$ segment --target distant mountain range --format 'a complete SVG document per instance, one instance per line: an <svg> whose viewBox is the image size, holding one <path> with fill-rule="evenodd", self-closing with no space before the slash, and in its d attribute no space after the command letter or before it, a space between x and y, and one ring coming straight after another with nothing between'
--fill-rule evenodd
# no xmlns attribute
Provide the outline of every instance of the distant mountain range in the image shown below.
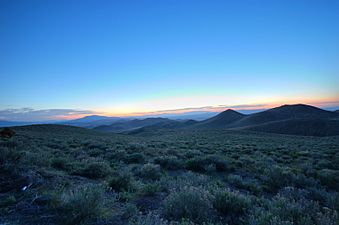
<svg viewBox="0 0 339 225"><path fill-rule="evenodd" d="M93 116L88 116L81 118L73 120L61 122L58 124L66 125L82 127L87 128L92 128L104 125L108 125L117 122L126 121L129 119L118 117L109 117L105 116L91 115Z"/></svg>
<svg viewBox="0 0 339 225"><path fill-rule="evenodd" d="M230 109L226 110L211 118L202 121L186 120L181 121L164 118L156 118L138 119L126 121L120 121L109 125L94 127L95 130L110 132L141 133L147 131L166 129L219 129L242 130L246 130L264 132L296 135L317 136L322 136L339 135L339 113L325 110L309 105L299 104L294 105L285 105L260 112L246 115Z"/></svg>
<svg viewBox="0 0 339 225"><path fill-rule="evenodd" d="M286 105L250 114L245 114L229 109L220 113L209 113L203 112L191 113L187 113L179 117L172 115L176 119L160 117L150 118L139 117L135 118L98 116L99 115L88 116L78 119L60 122L53 121L49 123L82 127L99 131L107 132L136 134L145 132L149 132L172 129L189 129L193 130L208 129L248 130L253 131L273 133L297 135L316 136L324 136L339 135L339 110L333 111L324 110L313 106L301 104ZM0 121L0 127L9 126L19 126L39 123ZM200 118L200 120L194 120L192 118ZM201 120L204 117L208 119ZM41 124L49 122L41 122Z"/></svg>

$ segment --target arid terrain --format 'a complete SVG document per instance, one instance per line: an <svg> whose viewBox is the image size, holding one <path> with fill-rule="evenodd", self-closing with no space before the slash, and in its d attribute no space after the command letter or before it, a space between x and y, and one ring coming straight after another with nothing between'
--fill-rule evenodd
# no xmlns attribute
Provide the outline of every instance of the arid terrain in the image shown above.
<svg viewBox="0 0 339 225"><path fill-rule="evenodd" d="M171 129L148 131L135 134L124 134L104 133L83 128L60 125L32 125L10 128L16 133L12 138L0 138L0 224L13 225L84 224L124 224L145 225L190 224L279 225L337 225L339 205L339 136L322 137L285 135L236 130L212 129L192 130Z"/></svg>

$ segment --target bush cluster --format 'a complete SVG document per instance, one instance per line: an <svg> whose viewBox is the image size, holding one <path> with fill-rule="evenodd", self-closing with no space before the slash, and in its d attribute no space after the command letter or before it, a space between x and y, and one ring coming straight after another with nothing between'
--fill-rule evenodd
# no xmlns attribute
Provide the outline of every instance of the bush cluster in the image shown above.
<svg viewBox="0 0 339 225"><path fill-rule="evenodd" d="M229 189L224 189L226 190L219 190L214 194L213 205L216 210L221 213L234 218L236 217L240 217L242 216L247 212L251 205L251 201L249 197L239 193L239 192L230 191Z"/></svg>
<svg viewBox="0 0 339 225"><path fill-rule="evenodd" d="M139 176L145 179L154 180L156 180L160 178L161 176L160 166L155 164L147 163L142 166L137 173L138 175Z"/></svg>
<svg viewBox="0 0 339 225"><path fill-rule="evenodd" d="M62 213L62 224L68 225L81 224L85 224L94 219L104 217L106 213L106 209L104 205L104 190L101 186L88 185L86 186L81 186L65 192L60 196L60 200L58 208Z"/></svg>
<svg viewBox="0 0 339 225"><path fill-rule="evenodd" d="M123 191L127 191L131 189L132 189L132 185L133 179L132 174L126 171L123 171L119 172L115 172L112 177L109 178L108 182L108 186L114 190L119 192Z"/></svg>
<svg viewBox="0 0 339 225"><path fill-rule="evenodd" d="M173 156L162 156L154 159L154 163L159 164L163 169L172 170L176 170L181 169L183 168L183 164L177 157Z"/></svg>
<svg viewBox="0 0 339 225"><path fill-rule="evenodd" d="M183 218L189 219L195 222L199 222L206 221L210 219L210 214L212 207L210 194L207 192L198 188L190 187L186 187L181 190L172 192L165 200L164 205L165 215L169 218L177 220L181 220Z"/></svg>

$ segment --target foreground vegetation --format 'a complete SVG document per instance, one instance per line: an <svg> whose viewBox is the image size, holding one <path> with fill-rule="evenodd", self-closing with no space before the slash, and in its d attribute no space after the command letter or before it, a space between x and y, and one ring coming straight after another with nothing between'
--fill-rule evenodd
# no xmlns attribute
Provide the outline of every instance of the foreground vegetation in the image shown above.
<svg viewBox="0 0 339 225"><path fill-rule="evenodd" d="M145 133L141 136L133 135L104 134L79 128L53 125L35 125L14 128L16 134L11 138L0 138L0 224L67 224L107 224L162 225L176 224L185 225L201 224L210 225L225 224L246 225L338 225L339 197L339 137L303 137L234 131L212 130L188 131L167 131L155 133Z"/></svg>

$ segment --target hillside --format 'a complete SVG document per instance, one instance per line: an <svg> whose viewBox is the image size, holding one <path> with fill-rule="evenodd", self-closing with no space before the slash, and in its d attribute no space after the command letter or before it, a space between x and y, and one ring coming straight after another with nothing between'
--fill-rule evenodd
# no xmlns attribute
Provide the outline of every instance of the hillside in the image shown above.
<svg viewBox="0 0 339 225"><path fill-rule="evenodd" d="M285 105L249 115L244 115L232 110L227 110L221 113L216 116L204 121L202 121L188 128L191 129L218 129L222 128L227 129L237 129L258 131L263 132L287 134L313 136L320 136L339 135L339 124L337 119L339 118L337 113L320 109L316 107L302 104L297 104L295 105Z"/></svg>
<svg viewBox="0 0 339 225"><path fill-rule="evenodd" d="M0 127L5 127L18 126L22 126L27 124L31 124L28 122L20 122L12 121L0 120Z"/></svg>
<svg viewBox="0 0 339 225"><path fill-rule="evenodd" d="M239 129L271 133L284 134L294 135L313 136L330 136L339 135L339 120L317 119L292 119L288 120L276 121L253 126L239 128Z"/></svg>
<svg viewBox="0 0 339 225"><path fill-rule="evenodd" d="M330 119L338 117L335 113L317 108L317 107L301 104L297 104L295 105L285 105L267 110L262 112L252 114L246 117L231 124L229 127L242 127L253 126L270 122L276 121L280 121L294 119Z"/></svg>
<svg viewBox="0 0 339 225"><path fill-rule="evenodd" d="M99 126L105 125L109 125L115 122L128 120L126 118L114 117L101 116L95 115L91 115L93 116L87 116L82 118L66 121L58 123L60 124L74 126L82 127L87 128L93 128Z"/></svg>
<svg viewBox="0 0 339 225"><path fill-rule="evenodd" d="M327 111L313 106L300 104L294 105L286 105L247 115L238 112L230 109L220 113L213 117L202 121L187 120L185 121L172 120L164 118L157 118L137 119L126 121L122 121L116 122L110 125L98 126L93 129L99 131L132 134L150 133L163 130L181 130L186 129L190 130L211 129L220 129L247 130L273 133L299 135L312 136L326 136L339 135L339 114L335 112Z"/></svg>
<svg viewBox="0 0 339 225"><path fill-rule="evenodd" d="M92 130L84 128L73 126L64 125L52 124L41 124L37 125L33 125L21 126L10 128L15 131L20 132L33 134L42 135L40 134L49 135L68 135L72 136L77 135L103 135L102 133Z"/></svg>
<svg viewBox="0 0 339 225"><path fill-rule="evenodd" d="M211 118L198 123L191 127L198 128L225 128L236 121L237 121L245 117L247 117L246 116L240 113L230 109L227 110Z"/></svg>
<svg viewBox="0 0 339 225"><path fill-rule="evenodd" d="M163 125L165 126L169 124L176 124L180 122L164 118L148 118L146 119L136 119L128 121L122 121L114 123L110 125L106 125L94 127L93 129L98 131L113 132L124 132L138 129L149 126L157 125Z"/></svg>

